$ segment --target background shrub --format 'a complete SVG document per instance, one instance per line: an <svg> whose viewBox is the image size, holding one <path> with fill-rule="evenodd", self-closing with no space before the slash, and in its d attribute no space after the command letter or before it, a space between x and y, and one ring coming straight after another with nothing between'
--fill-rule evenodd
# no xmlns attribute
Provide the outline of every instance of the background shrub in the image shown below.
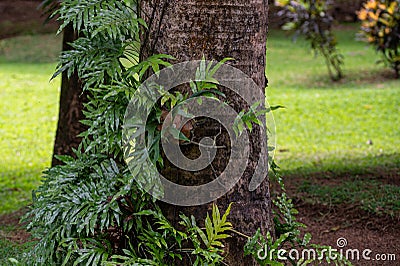
<svg viewBox="0 0 400 266"><path fill-rule="evenodd" d="M325 59L329 74L332 80L339 80L343 76L341 68L343 61L343 56L338 51L336 38L332 32L332 25L334 21L333 17L328 13L329 6L329 2L324 0L297 0L293 1L287 0L276 0L275 4L283 9L278 14L283 17L286 22L282 27L285 30L294 31L295 37L300 36L304 36L306 40L310 42L312 49L317 53L321 54Z"/></svg>
<svg viewBox="0 0 400 266"><path fill-rule="evenodd" d="M370 0L364 4L362 9L358 13L358 17L362 22L361 31L361 35L364 40L375 47L377 51L381 53L383 57L383 61L389 65L396 73L396 78L399 78L400 62L400 8L399 10L400 0Z"/></svg>

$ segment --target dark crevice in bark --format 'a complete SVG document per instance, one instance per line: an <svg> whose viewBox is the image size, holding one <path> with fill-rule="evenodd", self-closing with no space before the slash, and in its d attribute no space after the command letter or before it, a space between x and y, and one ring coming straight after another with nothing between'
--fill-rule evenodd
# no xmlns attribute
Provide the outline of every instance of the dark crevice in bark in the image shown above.
<svg viewBox="0 0 400 266"><path fill-rule="evenodd" d="M166 10L168 6L168 1L164 1L162 5L162 7L159 22L156 29L156 32L154 40L150 50L150 55L154 53L157 43L157 41L159 37L161 29L161 27L164 17Z"/></svg>

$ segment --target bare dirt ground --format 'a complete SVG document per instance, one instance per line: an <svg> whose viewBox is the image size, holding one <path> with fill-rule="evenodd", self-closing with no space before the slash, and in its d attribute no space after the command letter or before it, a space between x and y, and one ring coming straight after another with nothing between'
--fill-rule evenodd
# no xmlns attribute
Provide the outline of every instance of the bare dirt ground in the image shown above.
<svg viewBox="0 0 400 266"><path fill-rule="evenodd" d="M24 225L20 224L20 220L22 216L26 213L27 209L22 209L15 212L9 214L1 215L0 218L0 236L1 238L5 238L13 242L20 244L24 243L30 240L30 234L25 230L24 229ZM2 229L6 229L7 230L2 230Z"/></svg>
<svg viewBox="0 0 400 266"><path fill-rule="evenodd" d="M312 233L313 237L312 242L325 245L329 245L335 248L340 249L337 241L342 238L346 238L347 244L342 248L345 252L350 249L358 249L360 252L360 261L352 260L353 265L400 265L400 243L399 239L400 233L400 223L399 219L386 216L375 217L374 215L358 209L357 206L346 205L338 206L333 206L311 205L298 203L297 207L299 211L298 220L308 226L307 231ZM396 261L376 261L375 256L378 254L396 254ZM369 261L362 259L362 251L369 249L373 252L368 256L372 259Z"/></svg>
<svg viewBox="0 0 400 266"><path fill-rule="evenodd" d="M297 192L298 185L304 181L304 177L297 177L291 176L285 183L288 194L295 199L294 203L299 213L297 217L298 221L307 225L307 229L303 230L311 233L313 237L311 242L330 246L339 250L341 249L345 252L351 249L358 249L360 252L360 260L350 260L355 265L400 265L400 217L398 214L391 216L383 214L379 215L362 210L359 205L350 203L338 205L320 204L313 204L305 202L301 194ZM367 174L361 178L378 181L386 184L399 185L400 176L398 171L394 171L380 172ZM328 185L337 185L351 179L343 175L335 176L331 172L332 178L317 179L317 173L306 178L315 184ZM362 252L367 249L371 250L369 261L362 258ZM392 256L389 254L394 254L396 260L377 261L378 258ZM347 244L343 247L338 247L338 240L344 238ZM330 173L324 173L325 176Z"/></svg>
<svg viewBox="0 0 400 266"><path fill-rule="evenodd" d="M44 25L44 21L46 17L38 7L41 1L33 1L5 0L0 0L0 39L16 36L22 34L28 34L47 33L56 32L58 27L57 23L53 21Z"/></svg>
<svg viewBox="0 0 400 266"><path fill-rule="evenodd" d="M296 220L307 225L306 231L311 233L313 237L311 242L323 245L328 245L339 250L343 250L344 253L351 249L358 249L360 252L360 260L350 260L355 265L400 265L400 243L399 239L400 233L400 218L395 218L387 216L375 216L361 210L357 206L347 205L334 206L314 205L307 204L301 201L296 201L296 207L299 212ZM30 234L25 231L19 221L27 209L23 209L12 213L0 216L0 228L9 228L6 230L0 230L0 237L5 238L9 240L20 244L31 240ZM395 254L396 261L377 261L374 256L389 256L389 254ZM346 239L347 244L340 249L338 246L337 240L342 238ZM372 259L368 261L362 258L362 252L368 249L372 251L366 255Z"/></svg>

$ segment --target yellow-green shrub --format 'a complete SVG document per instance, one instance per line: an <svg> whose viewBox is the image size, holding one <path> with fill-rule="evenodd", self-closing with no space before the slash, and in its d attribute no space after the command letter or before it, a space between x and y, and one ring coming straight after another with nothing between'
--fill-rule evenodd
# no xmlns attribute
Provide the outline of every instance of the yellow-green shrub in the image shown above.
<svg viewBox="0 0 400 266"><path fill-rule="evenodd" d="M358 11L358 18L362 21L361 30L361 35L366 42L376 47L376 50L382 53L385 62L390 65L390 67L394 69L396 73L396 77L399 78L400 64L400 0L370 0L365 3L360 11Z"/></svg>

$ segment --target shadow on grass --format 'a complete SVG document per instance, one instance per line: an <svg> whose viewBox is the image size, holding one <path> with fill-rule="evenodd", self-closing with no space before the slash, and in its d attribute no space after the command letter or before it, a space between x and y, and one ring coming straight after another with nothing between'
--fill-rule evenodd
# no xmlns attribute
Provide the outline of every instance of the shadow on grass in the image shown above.
<svg viewBox="0 0 400 266"><path fill-rule="evenodd" d="M58 57L61 49L61 36L55 36L55 34L47 34L43 35L32 35L20 36L8 39L0 40L0 62L5 63L50 63L57 62Z"/></svg>
<svg viewBox="0 0 400 266"><path fill-rule="evenodd" d="M345 204L378 215L389 215L392 217L400 217L400 152L388 155L370 156L355 158L350 158L344 162L340 163L336 163L332 162L323 166L323 168L307 167L299 169L292 169L284 173L284 180L289 193L295 198L306 203L330 206L337 206L341 204Z"/></svg>
<svg viewBox="0 0 400 266"><path fill-rule="evenodd" d="M305 76L302 81L302 88L309 89L316 89L314 88L323 89L362 89L368 86L375 85L376 89L381 89L385 88L384 83L393 82L400 82L400 80L395 78L395 74L394 71L388 68L382 68L367 69L359 70L351 70L345 71L344 77L340 80L335 82L331 81L327 75L323 73L312 76L313 75Z"/></svg>
<svg viewBox="0 0 400 266"><path fill-rule="evenodd" d="M40 184L40 178L44 169L34 167L22 170L14 170L6 172L0 172L0 215L2 214L9 213L18 209L26 206L31 203L32 195L32 190L36 189Z"/></svg>
<svg viewBox="0 0 400 266"><path fill-rule="evenodd" d="M319 175L328 178L333 178L349 176L374 176L376 177L383 176L400 179L400 153L393 153L391 154L370 155L362 157L357 157L335 158L335 160L324 160L321 162L316 162L297 168L286 170L282 169L284 176L291 177L303 177Z"/></svg>
<svg viewBox="0 0 400 266"><path fill-rule="evenodd" d="M20 35L25 35L48 34L50 33L55 34L58 28L58 26L56 23L44 24L44 22L40 20L36 19L37 20L20 21L16 22L7 20L4 21L0 21L0 39L3 39L13 37Z"/></svg>
<svg viewBox="0 0 400 266"><path fill-rule="evenodd" d="M28 252L32 249L35 244L35 242L29 242L21 244L16 243L0 236L0 265L5 266L20 265L24 265L20 263L17 263L23 261L26 257L27 252Z"/></svg>

